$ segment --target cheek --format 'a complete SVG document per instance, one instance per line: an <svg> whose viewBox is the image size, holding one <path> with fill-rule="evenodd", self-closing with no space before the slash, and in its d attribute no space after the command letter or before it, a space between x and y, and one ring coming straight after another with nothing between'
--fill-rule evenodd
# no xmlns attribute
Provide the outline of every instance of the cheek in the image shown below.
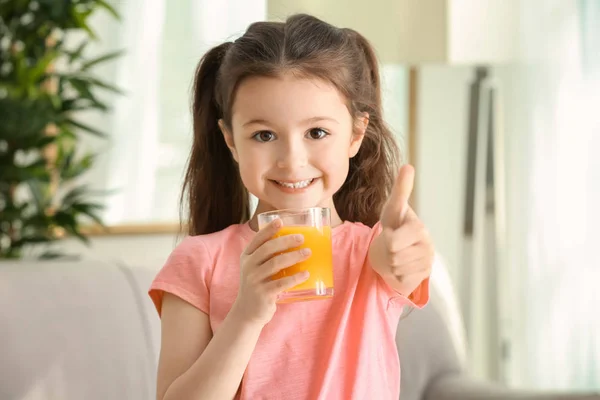
<svg viewBox="0 0 600 400"><path fill-rule="evenodd" d="M261 156L254 151L252 147L247 147L243 148L238 148L238 166L240 171L240 175L245 186L249 189L256 187L257 183L268 168L268 163L267 158L263 155Z"/></svg>
<svg viewBox="0 0 600 400"><path fill-rule="evenodd" d="M341 185L345 180L348 173L349 167L349 160L348 155L344 153L336 157L325 157L321 158L320 166L323 171L327 171L329 178L330 183L342 186Z"/></svg>
<svg viewBox="0 0 600 400"><path fill-rule="evenodd" d="M262 182L261 184L260 174L258 170L253 166L251 162L244 163L239 163L239 170L242 183L245 188L253 195L257 196L264 190Z"/></svg>
<svg viewBox="0 0 600 400"><path fill-rule="evenodd" d="M329 177L329 179L335 181L336 185L340 181L343 183L347 175L349 167L349 143L346 141L337 140L329 143L327 147L322 148L319 154L315 154L314 160L322 171L326 172Z"/></svg>
<svg viewBox="0 0 600 400"><path fill-rule="evenodd" d="M240 157L238 165L240 173L243 178L251 178L256 175L260 172L260 162L252 157Z"/></svg>
<svg viewBox="0 0 600 400"><path fill-rule="evenodd" d="M236 148L238 156L238 162L240 170L244 171L246 168L251 167L256 163L257 158L255 154L253 147L248 145L245 141L238 139L236 142Z"/></svg>

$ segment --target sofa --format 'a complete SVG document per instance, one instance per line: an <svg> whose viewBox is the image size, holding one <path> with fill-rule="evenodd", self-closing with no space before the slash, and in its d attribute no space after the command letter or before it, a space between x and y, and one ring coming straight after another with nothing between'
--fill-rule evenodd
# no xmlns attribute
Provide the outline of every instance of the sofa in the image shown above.
<svg viewBox="0 0 600 400"><path fill-rule="evenodd" d="M160 346L160 321L146 292L160 264L152 268L126 265L119 261L89 260L74 261L0 261L0 400L142 400L155 398L155 377ZM432 279L432 296L430 304L422 310L413 310L403 316L399 325L397 339L402 365L402 400L547 399L600 399L598 394L579 394L528 392L513 390L489 383L479 383L470 379L465 367L465 349L460 320L447 272L438 259Z"/></svg>

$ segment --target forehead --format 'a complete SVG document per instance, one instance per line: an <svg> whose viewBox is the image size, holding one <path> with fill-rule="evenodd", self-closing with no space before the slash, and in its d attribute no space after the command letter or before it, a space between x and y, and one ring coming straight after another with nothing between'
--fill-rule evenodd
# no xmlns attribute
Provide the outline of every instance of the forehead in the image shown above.
<svg viewBox="0 0 600 400"><path fill-rule="evenodd" d="M262 119L274 123L290 123L303 121L316 116L324 116L334 118L340 122L351 120L345 98L341 94L334 86L323 80L293 77L290 73L280 77L251 77L246 79L240 84L235 97L232 112L233 125L243 124L247 121L255 119Z"/></svg>

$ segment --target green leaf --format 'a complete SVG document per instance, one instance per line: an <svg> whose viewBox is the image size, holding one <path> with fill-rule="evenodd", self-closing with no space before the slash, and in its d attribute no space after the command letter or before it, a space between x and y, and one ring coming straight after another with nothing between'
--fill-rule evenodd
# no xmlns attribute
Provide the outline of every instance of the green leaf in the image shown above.
<svg viewBox="0 0 600 400"><path fill-rule="evenodd" d="M31 70L28 75L28 83L31 84L38 82L39 79L46 74L46 71L49 65L58 57L59 53L55 51L50 51L41 59L38 62Z"/></svg>
<svg viewBox="0 0 600 400"><path fill-rule="evenodd" d="M97 4L101 7L105 9L111 14L114 15L112 16L118 20L121 20L120 16L114 7L113 7L107 2L103 0L96 0Z"/></svg>
<svg viewBox="0 0 600 400"><path fill-rule="evenodd" d="M67 212L59 211L54 217L57 225L62 227L71 235L76 237L86 244L89 244L89 239L84 235L80 232L77 221L75 215Z"/></svg>
<svg viewBox="0 0 600 400"><path fill-rule="evenodd" d="M95 213L96 211L100 211L104 209L103 205L98 203L94 203L78 202L80 203L75 203L71 205L72 209L84 214L89 215Z"/></svg>
<svg viewBox="0 0 600 400"><path fill-rule="evenodd" d="M40 212L37 213L23 220L23 227L26 228L43 229L47 229L52 223L52 218L47 215L40 208Z"/></svg>
<svg viewBox="0 0 600 400"><path fill-rule="evenodd" d="M83 12L81 13L77 11L75 7L71 7L70 13L74 20L75 26L87 32L87 33L92 39L97 40L98 38L94 31L90 28L86 21L90 11Z"/></svg>
<svg viewBox="0 0 600 400"><path fill-rule="evenodd" d="M69 62L73 63L72 62L81 58L86 46L89 44L89 40L85 40L72 52L66 52L69 56Z"/></svg>
<svg viewBox="0 0 600 400"><path fill-rule="evenodd" d="M50 136L44 135L42 136L24 137L18 146L19 149L23 150L27 150L36 149L40 150L56 141L56 136Z"/></svg>
<svg viewBox="0 0 600 400"><path fill-rule="evenodd" d="M106 105L94 98L94 100L88 98L80 97L72 98L65 99L62 103L61 108L61 112L64 113L72 111L77 111L93 109L98 109L103 111L107 111L109 109Z"/></svg>
<svg viewBox="0 0 600 400"><path fill-rule="evenodd" d="M119 51L112 52L86 62L82 65L81 69L82 71L86 71L90 69L92 67L98 64L118 57L122 55L125 52L122 50L117 50Z"/></svg>
<svg viewBox="0 0 600 400"><path fill-rule="evenodd" d="M73 204L81 202L82 197L88 192L88 185L81 185L72 189L66 194L64 196L61 202L63 207L61 208L66 209L70 208Z"/></svg>
<svg viewBox="0 0 600 400"><path fill-rule="evenodd" d="M74 151L68 151L64 146L60 146L58 150L57 161L59 165L59 167L66 168L70 168L71 163L73 158L74 158Z"/></svg>
<svg viewBox="0 0 600 400"><path fill-rule="evenodd" d="M68 82L78 91L80 95L87 99L91 100L93 102L98 102L98 101L90 89L90 83L87 81L79 78L73 77L68 77Z"/></svg>
<svg viewBox="0 0 600 400"><path fill-rule="evenodd" d="M57 118L52 105L47 97L41 97L33 100L9 98L0 99L0 132L0 137L11 140L13 148L17 149L21 148L22 143L42 136L45 127Z"/></svg>
<svg viewBox="0 0 600 400"><path fill-rule="evenodd" d="M2 211L2 221L7 221L11 222L21 220L23 212L27 206L27 204L23 204L19 206L15 206L14 204L7 204Z"/></svg>
<svg viewBox="0 0 600 400"><path fill-rule="evenodd" d="M113 85L107 83L95 78L88 77L88 81L92 84L94 85L113 92L119 94L124 94L124 92L119 88Z"/></svg>
<svg viewBox="0 0 600 400"><path fill-rule="evenodd" d="M42 187L44 184L37 181L28 181L29 190L35 203L35 205L38 211L41 212L47 208L49 201L44 194L45 194L45 188Z"/></svg>
<svg viewBox="0 0 600 400"><path fill-rule="evenodd" d="M97 214L91 212L87 213L83 213L90 218L95 222L102 227L106 228L106 225L105 225L103 220Z"/></svg>
<svg viewBox="0 0 600 400"><path fill-rule="evenodd" d="M90 218L100 226L105 226L103 221L101 217L95 212L100 211L105 208L102 205L93 203L78 203L71 206L71 208L81 214L86 216Z"/></svg>
<svg viewBox="0 0 600 400"><path fill-rule="evenodd" d="M119 94L123 94L123 91L115 86L88 75L80 74L70 76L66 76L67 80L81 93L86 95L86 97L89 97L95 101L97 101L93 95L91 91L92 86L98 86L102 88L106 89Z"/></svg>
<svg viewBox="0 0 600 400"><path fill-rule="evenodd" d="M78 139L76 134L70 127L65 124L67 123L62 123L58 125L60 130L60 136L69 139L74 140Z"/></svg>
<svg viewBox="0 0 600 400"><path fill-rule="evenodd" d="M55 110L61 110L62 105L62 101L61 97L57 94L49 94L48 96L50 101L52 105Z"/></svg>
<svg viewBox="0 0 600 400"><path fill-rule="evenodd" d="M63 211L58 211L53 217L53 218L57 225L62 227L66 229L75 227L77 226L77 222L75 217L73 214Z"/></svg>
<svg viewBox="0 0 600 400"><path fill-rule="evenodd" d="M24 54L22 52L15 54L15 59L14 66L16 74L16 78L17 82L21 88L27 87L27 75L28 69L25 63Z"/></svg>
<svg viewBox="0 0 600 400"><path fill-rule="evenodd" d="M76 121L72 119L67 119L66 121L67 123L84 131L94 135L102 138L106 138L107 136L106 134L98 130L80 122Z"/></svg>
<svg viewBox="0 0 600 400"><path fill-rule="evenodd" d="M73 111L80 111L93 109L97 109L103 111L108 111L108 107L103 103L99 101L93 101L88 99L82 98L77 98L79 99L68 100L62 103L62 112Z"/></svg>
<svg viewBox="0 0 600 400"><path fill-rule="evenodd" d="M46 167L46 163L43 159L34 162L26 166L7 165L0 172L0 179L9 182L25 182L31 180L38 180L48 182L50 181L50 174Z"/></svg>
<svg viewBox="0 0 600 400"><path fill-rule="evenodd" d="M45 147L56 141L57 137L55 136L51 136L45 135L45 136L38 138L35 143L33 147L40 149Z"/></svg>
<svg viewBox="0 0 600 400"><path fill-rule="evenodd" d="M81 175L90 169L92 165L96 155L90 153L85 155L78 160L74 160L74 152L73 152L67 156L64 163L62 164L60 173L62 180L67 181L75 178Z"/></svg>

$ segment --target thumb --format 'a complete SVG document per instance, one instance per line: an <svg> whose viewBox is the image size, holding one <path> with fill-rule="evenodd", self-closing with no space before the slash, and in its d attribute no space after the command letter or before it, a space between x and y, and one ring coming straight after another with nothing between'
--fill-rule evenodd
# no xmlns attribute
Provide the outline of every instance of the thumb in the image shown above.
<svg viewBox="0 0 600 400"><path fill-rule="evenodd" d="M381 220L381 226L396 229L402 224L409 209L408 201L412 193L414 182L414 178L415 172L413 167L407 164L401 167L389 197L383 209Z"/></svg>

